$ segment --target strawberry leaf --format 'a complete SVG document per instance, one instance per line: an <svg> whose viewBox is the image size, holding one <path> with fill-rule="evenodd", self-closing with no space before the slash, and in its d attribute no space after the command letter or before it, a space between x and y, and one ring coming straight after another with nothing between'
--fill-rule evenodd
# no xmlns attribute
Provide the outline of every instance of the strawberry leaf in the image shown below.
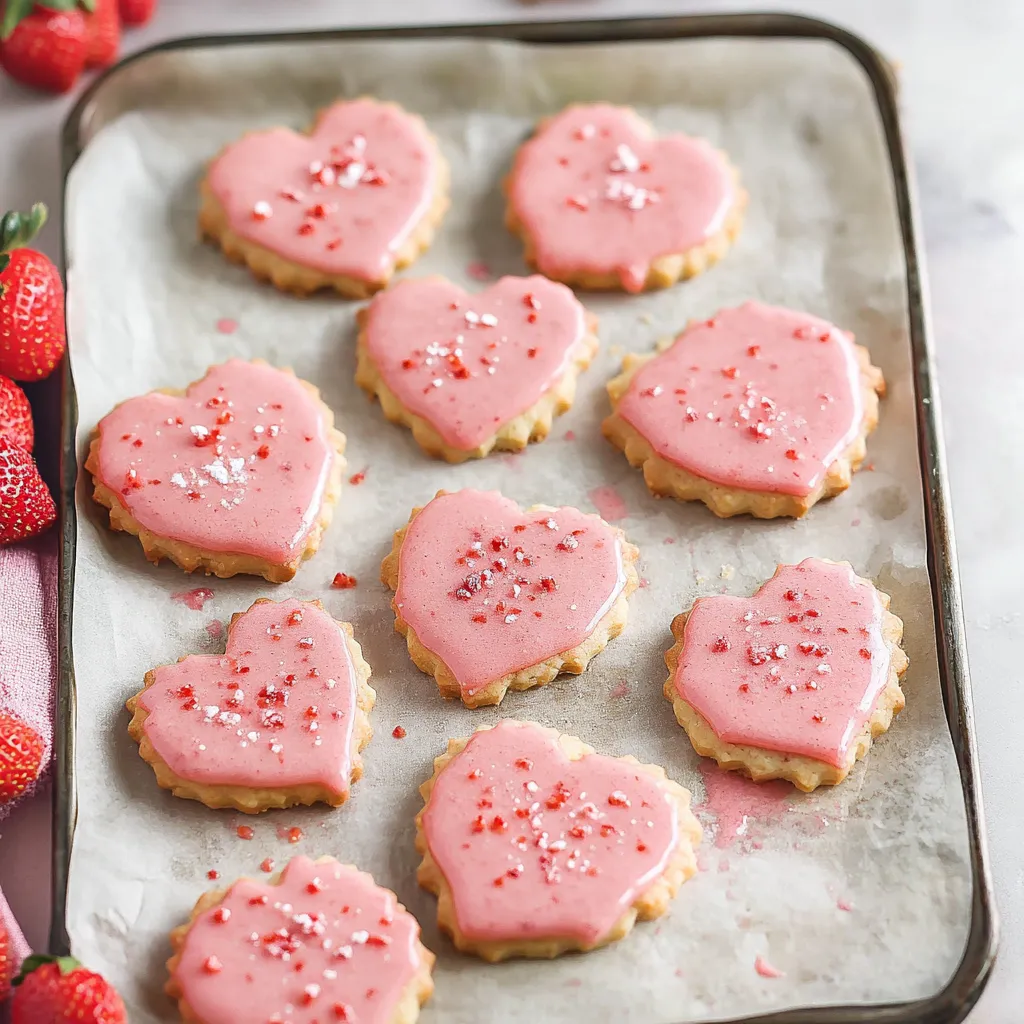
<svg viewBox="0 0 1024 1024"><path fill-rule="evenodd" d="M20 972L12 981L12 986L18 986L36 969L46 964L57 963L61 974L67 974L81 966L79 962L73 957L56 957L45 954L32 954L23 961Z"/></svg>
<svg viewBox="0 0 1024 1024"><path fill-rule="evenodd" d="M80 6L90 13L94 13L96 4L96 0L79 0Z"/></svg>
<svg viewBox="0 0 1024 1024"><path fill-rule="evenodd" d="M47 211L45 204L36 203L27 214L11 211L5 214L0 220L0 253L5 253L24 246L35 236L46 221Z"/></svg>

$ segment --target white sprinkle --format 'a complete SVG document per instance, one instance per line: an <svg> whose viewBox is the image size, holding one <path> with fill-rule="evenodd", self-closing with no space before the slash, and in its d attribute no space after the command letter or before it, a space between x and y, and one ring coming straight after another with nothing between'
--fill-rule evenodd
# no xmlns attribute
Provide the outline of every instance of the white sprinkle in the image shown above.
<svg viewBox="0 0 1024 1024"><path fill-rule="evenodd" d="M183 488L187 486L187 481L181 472L175 472L170 478L170 482L174 485Z"/></svg>
<svg viewBox="0 0 1024 1024"><path fill-rule="evenodd" d="M610 168L613 172L636 172L640 166L640 160L628 145L620 144L616 148L616 157L611 161Z"/></svg>
<svg viewBox="0 0 1024 1024"><path fill-rule="evenodd" d="M498 322L497 317L493 314L489 313L485 313L480 316L480 323L486 326L493 327L497 326Z"/></svg>

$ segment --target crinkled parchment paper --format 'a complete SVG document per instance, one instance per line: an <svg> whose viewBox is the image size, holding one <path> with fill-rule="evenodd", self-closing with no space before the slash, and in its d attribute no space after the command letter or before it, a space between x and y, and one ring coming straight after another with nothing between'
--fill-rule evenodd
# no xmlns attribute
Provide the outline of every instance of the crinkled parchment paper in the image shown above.
<svg viewBox="0 0 1024 1024"><path fill-rule="evenodd" d="M542 49L460 41L270 46L162 54L140 61L100 95L98 116L108 120L72 171L68 194L73 365L80 409L80 453L97 419L123 398L158 387L181 387L229 356L263 357L318 384L349 439L350 473L367 467L363 485L348 488L319 553L284 587L249 578L206 581L145 563L137 541L112 533L80 480L74 647L78 692L78 824L72 863L68 924L75 952L123 991L133 1024L177 1019L161 990L170 929L184 919L215 868L225 881L296 853L332 854L370 871L419 917L427 945L438 953L437 990L423 1022L644 1021L705 1020L795 1005L920 998L942 988L959 959L968 930L970 885L964 814L937 679L916 447L904 279L890 176L867 80L844 51L825 42L717 41ZM651 297L583 296L601 320L602 352L582 378L577 402L546 442L524 453L453 467L427 459L354 385L354 304L329 296L300 301L261 285L196 238L197 188L207 158L246 129L283 123L302 128L330 100L363 92L396 100L427 117L452 166L454 203L433 248L409 273L439 272L471 286L467 265L482 260L495 274L524 272L520 246L502 227L501 179L532 122L571 101L604 99L636 106L662 130L697 133L730 151L752 196L740 244L718 268ZM702 802L706 792L698 762L661 693L671 617L703 593L750 593L776 566L810 555L847 559L893 595L893 609L906 620L907 710L843 786L777 801L771 814L743 823L732 808L706 807L705 870L683 888L668 917L595 954L492 966L457 954L436 931L434 898L416 888L413 817L421 803L416 789L447 740L503 715L530 718L580 736L600 750L659 763ZM644 351L692 318L751 297L807 309L852 330L884 370L890 389L868 454L874 471L859 473L850 491L798 521L717 520L703 506L656 500L598 430L608 406L604 386L626 350ZM377 576L394 528L439 488L495 487L521 502L594 506L590 492L614 486L630 513L620 524L641 548L646 586L632 600L629 628L585 673L476 712L440 700L434 682L411 666ZM351 621L373 670L378 700L364 777L343 809L294 810L261 816L249 843L235 836L242 816L175 799L160 790L127 734L123 703L152 665L223 647L206 629L262 595L319 597L334 615ZM201 612L172 601L171 595L208 582L216 594ZM337 570L359 577L355 590L329 589ZM280 827L299 826L306 837L294 846L277 836ZM760 955L785 977L765 978L753 966ZM222 317L239 322L233 334L217 332Z"/></svg>

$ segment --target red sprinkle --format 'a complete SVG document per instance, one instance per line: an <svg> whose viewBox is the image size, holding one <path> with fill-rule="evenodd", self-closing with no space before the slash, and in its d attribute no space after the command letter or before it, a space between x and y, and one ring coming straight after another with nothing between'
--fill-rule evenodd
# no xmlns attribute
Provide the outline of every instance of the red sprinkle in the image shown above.
<svg viewBox="0 0 1024 1024"><path fill-rule="evenodd" d="M350 485L357 486L364 482L366 477L366 468L350 476L349 481Z"/></svg>
<svg viewBox="0 0 1024 1024"><path fill-rule="evenodd" d="M868 661L872 658L872 654L870 650L862 647L859 651L860 656Z"/></svg>
<svg viewBox="0 0 1024 1024"><path fill-rule="evenodd" d="M209 974L217 974L223 969L223 965L217 957L213 955L207 957L203 964L204 971Z"/></svg>
<svg viewBox="0 0 1024 1024"><path fill-rule="evenodd" d="M219 872L215 869L210 869L207 873L207 878L211 880L217 880L220 876Z"/></svg>
<svg viewBox="0 0 1024 1024"><path fill-rule="evenodd" d="M216 321L216 329L219 333L226 334L233 334L239 326L236 320L228 318L222 318Z"/></svg>
<svg viewBox="0 0 1024 1024"><path fill-rule="evenodd" d="M287 830L286 836L289 843L294 844L298 843L304 838L304 834L300 828L296 827L292 827Z"/></svg>
<svg viewBox="0 0 1024 1024"><path fill-rule="evenodd" d="M271 873L274 869L275 863L273 859L268 857L261 862L260 867L261 870L266 873Z"/></svg>
<svg viewBox="0 0 1024 1024"><path fill-rule="evenodd" d="M396 725L392 732L392 736L397 739L405 738L407 734L405 729L400 725Z"/></svg>
<svg viewBox="0 0 1024 1024"><path fill-rule="evenodd" d="M747 350L748 356L755 357L759 355L761 346L755 344L749 346Z"/></svg>
<svg viewBox="0 0 1024 1024"><path fill-rule="evenodd" d="M526 771L532 770L533 766L533 760L526 758L518 758L514 763L516 768Z"/></svg>
<svg viewBox="0 0 1024 1024"><path fill-rule="evenodd" d="M538 352L538 348L531 348L527 350L527 356L531 359L535 358Z"/></svg>
<svg viewBox="0 0 1024 1024"><path fill-rule="evenodd" d="M237 837L243 840L252 840L254 836L254 831L252 827L247 825L239 825L236 830Z"/></svg>
<svg viewBox="0 0 1024 1024"><path fill-rule="evenodd" d="M722 375L729 379L734 379L737 377L738 371L736 367L731 366L722 369Z"/></svg>
<svg viewBox="0 0 1024 1024"><path fill-rule="evenodd" d="M712 643L711 648L712 652L719 653L724 653L730 649L730 641L724 636L718 636Z"/></svg>
<svg viewBox="0 0 1024 1024"><path fill-rule="evenodd" d="M499 815L495 815L490 824L490 831L498 833L504 833L507 829L507 822Z"/></svg>
<svg viewBox="0 0 1024 1024"><path fill-rule="evenodd" d="M249 905L255 906L262 905L266 905L268 902L268 897L264 894L260 894L249 899ZM272 865L270 869L272 871Z"/></svg>
<svg viewBox="0 0 1024 1024"><path fill-rule="evenodd" d="M213 913L212 918L216 923L225 923L231 918L231 912L229 908L220 905Z"/></svg>
<svg viewBox="0 0 1024 1024"><path fill-rule="evenodd" d="M339 572L335 576L332 582L332 587L336 589L351 589L357 586L357 580L355 577Z"/></svg>
<svg viewBox="0 0 1024 1024"><path fill-rule="evenodd" d="M630 807L630 802L626 794L617 790L611 793L608 798L608 803L613 806L624 807Z"/></svg>

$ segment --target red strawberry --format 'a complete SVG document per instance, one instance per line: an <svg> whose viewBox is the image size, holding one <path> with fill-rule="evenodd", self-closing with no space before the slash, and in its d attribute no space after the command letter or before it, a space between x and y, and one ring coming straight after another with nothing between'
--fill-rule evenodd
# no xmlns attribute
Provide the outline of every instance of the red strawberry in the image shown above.
<svg viewBox="0 0 1024 1024"><path fill-rule="evenodd" d="M0 806L17 798L37 780L40 774L45 747L42 739L35 730L14 714L0 711Z"/></svg>
<svg viewBox="0 0 1024 1024"><path fill-rule="evenodd" d="M120 16L124 25L136 26L144 24L150 20L156 8L157 0L119 0Z"/></svg>
<svg viewBox="0 0 1024 1024"><path fill-rule="evenodd" d="M30 405L26 396L20 387L8 378L0 375L0 437L5 437L26 451L31 453L34 443L34 431Z"/></svg>
<svg viewBox="0 0 1024 1024"><path fill-rule="evenodd" d="M117 60L121 38L121 21L118 6L118 0L95 0L95 11L86 17L87 26L86 33L87 45L86 66L90 68L104 68L110 66Z"/></svg>
<svg viewBox="0 0 1024 1024"><path fill-rule="evenodd" d="M29 214L7 213L0 221L0 373L16 380L35 380L48 376L63 356L66 346L63 285L59 273L47 257L31 249L22 248L35 234L46 220L46 207L36 203Z"/></svg>
<svg viewBox="0 0 1024 1024"><path fill-rule="evenodd" d="M31 0L7 0L0 35L0 65L15 79L30 86L48 91L65 92L72 87L85 66L87 51L86 18L73 0L49 0L49 7L38 6Z"/></svg>
<svg viewBox="0 0 1024 1024"><path fill-rule="evenodd" d="M14 962L9 935L2 921L0 921L0 1007L4 1004L11 992L11 983L14 972Z"/></svg>
<svg viewBox="0 0 1024 1024"><path fill-rule="evenodd" d="M128 1024L124 1005L116 990L99 975L84 968L72 957L56 958L34 954L27 958L17 979L12 1007L11 1024L76 1024L87 1021L91 1024Z"/></svg>
<svg viewBox="0 0 1024 1024"><path fill-rule="evenodd" d="M51 526L56 518L56 509L49 491L41 478L30 454L6 438L0 437L0 545L18 541L41 533Z"/></svg>

